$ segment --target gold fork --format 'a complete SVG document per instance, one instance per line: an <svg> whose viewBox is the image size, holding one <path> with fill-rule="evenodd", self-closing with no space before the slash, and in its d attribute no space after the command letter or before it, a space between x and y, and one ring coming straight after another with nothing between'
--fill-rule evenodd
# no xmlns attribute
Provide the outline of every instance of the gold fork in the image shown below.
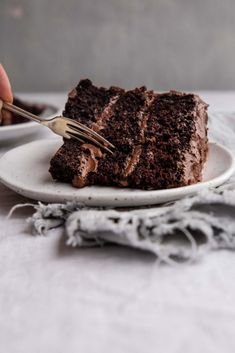
<svg viewBox="0 0 235 353"><path fill-rule="evenodd" d="M92 144L97 146L108 152L113 153L112 149L115 149L114 145L97 133L86 126L74 120L61 116L57 116L53 118L49 119L43 119L14 105L9 103L3 102L0 99L0 108L2 105L2 109L4 109L17 114L21 116L34 121L51 129L55 133L59 135L68 139L75 139L83 143L88 141Z"/></svg>

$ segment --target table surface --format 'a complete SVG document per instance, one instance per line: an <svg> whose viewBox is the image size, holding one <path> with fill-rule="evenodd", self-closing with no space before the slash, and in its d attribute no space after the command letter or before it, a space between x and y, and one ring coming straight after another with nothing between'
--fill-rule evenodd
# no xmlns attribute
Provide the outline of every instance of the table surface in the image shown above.
<svg viewBox="0 0 235 353"><path fill-rule="evenodd" d="M0 242L0 351L8 353L13 352L48 352L52 353L67 352L113 352L144 353L153 352L185 352L189 353L208 352L235 352L235 309L234 305L235 289L235 253L226 251L212 252L193 265L186 264L174 267L158 264L153 255L120 247L111 246L95 249L71 249L66 247L62 229L53 230L48 237L33 237L25 219L30 216L32 209L21 209L8 221L5 217L11 206L28 201L0 184L0 217L1 221ZM235 111L235 91L233 92L198 92L210 105L210 111ZM53 103L62 107L66 98L66 94L23 94L22 97ZM52 134L44 128L36 138L49 138ZM0 155L12 147L12 145L0 146ZM19 143L31 141L35 136Z"/></svg>

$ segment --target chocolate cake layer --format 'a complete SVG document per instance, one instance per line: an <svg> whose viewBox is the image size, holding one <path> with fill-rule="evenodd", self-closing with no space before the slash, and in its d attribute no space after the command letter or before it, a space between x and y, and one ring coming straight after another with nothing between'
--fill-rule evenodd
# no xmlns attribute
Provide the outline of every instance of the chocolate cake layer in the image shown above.
<svg viewBox="0 0 235 353"><path fill-rule="evenodd" d="M89 80L81 80L76 88L70 92L63 114L88 126L109 140L116 148L113 154L107 153L90 144L69 140L65 140L63 145L51 160L50 173L54 179L70 183L79 188L89 184L105 185L146 189L159 189L177 187L192 184L201 180L203 166L207 156L207 105L196 95L172 91L165 93L157 93L142 87L127 91L113 86L108 89L95 87Z"/></svg>

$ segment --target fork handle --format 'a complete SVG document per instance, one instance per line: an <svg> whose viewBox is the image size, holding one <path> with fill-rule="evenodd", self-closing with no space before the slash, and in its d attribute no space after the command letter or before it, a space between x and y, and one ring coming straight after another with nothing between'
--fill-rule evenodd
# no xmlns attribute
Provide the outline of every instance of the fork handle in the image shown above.
<svg viewBox="0 0 235 353"><path fill-rule="evenodd" d="M0 103L2 103L2 109L4 109L17 114L23 117L34 121L38 123L43 124L43 120L41 119L37 116L18 107L12 104L0 101ZM1 104L0 105L1 107Z"/></svg>

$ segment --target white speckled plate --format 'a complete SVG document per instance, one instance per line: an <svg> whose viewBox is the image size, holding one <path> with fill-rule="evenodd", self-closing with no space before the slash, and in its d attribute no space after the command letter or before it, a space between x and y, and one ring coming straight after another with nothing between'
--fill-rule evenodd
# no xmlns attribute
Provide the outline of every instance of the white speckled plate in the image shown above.
<svg viewBox="0 0 235 353"><path fill-rule="evenodd" d="M0 160L0 181L13 190L20 194L33 199L48 202L62 202L72 200L76 200L91 206L136 206L157 204L177 199L189 195L193 194L200 190L221 185L231 176L235 169L235 163L232 154L226 149L218 144L212 143L209 144L209 157L204 169L204 173L203 182L188 186L178 188L161 190L145 191L132 189L94 186L77 189L68 184L53 181L48 171L50 159L62 143L60 139L54 139L52 140L41 140L29 143L13 149L6 153Z"/></svg>
<svg viewBox="0 0 235 353"><path fill-rule="evenodd" d="M27 122L18 124L14 124L6 126L0 126L0 145L32 135L39 131L39 129L45 129L45 127L40 126L38 123L30 121L31 122ZM59 114L61 110L58 108L54 106L49 105L45 103L47 106L46 110L39 116L48 118L53 117ZM30 103L34 103L38 104L36 102L32 102Z"/></svg>

